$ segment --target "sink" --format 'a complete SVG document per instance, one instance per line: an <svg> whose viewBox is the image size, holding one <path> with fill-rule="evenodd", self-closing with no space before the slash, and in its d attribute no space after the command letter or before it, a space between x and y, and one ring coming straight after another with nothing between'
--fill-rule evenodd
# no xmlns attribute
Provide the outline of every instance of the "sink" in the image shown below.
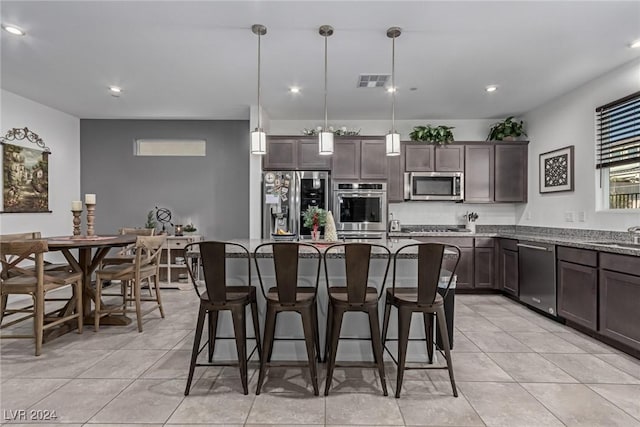
<svg viewBox="0 0 640 427"><path fill-rule="evenodd" d="M616 247L622 248L635 249L640 249L640 244L628 243L625 242L623 243L612 241L589 241L584 243L598 245Z"/></svg>

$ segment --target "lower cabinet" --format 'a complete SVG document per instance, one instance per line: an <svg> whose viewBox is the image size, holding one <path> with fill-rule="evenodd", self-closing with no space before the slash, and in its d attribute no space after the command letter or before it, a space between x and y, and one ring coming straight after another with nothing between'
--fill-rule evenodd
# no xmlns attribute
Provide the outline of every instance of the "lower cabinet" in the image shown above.
<svg viewBox="0 0 640 427"><path fill-rule="evenodd" d="M495 288L495 263L494 238L475 238L474 263L474 287L481 289L491 289Z"/></svg>
<svg viewBox="0 0 640 427"><path fill-rule="evenodd" d="M517 297L519 294L519 277L518 260L517 241L509 239L501 239L499 243L498 268L498 274L499 288L505 292Z"/></svg>
<svg viewBox="0 0 640 427"><path fill-rule="evenodd" d="M637 257L602 253L600 254L599 291L600 302L599 311L600 317L599 332L604 335L640 351L640 264Z"/></svg>
<svg viewBox="0 0 640 427"><path fill-rule="evenodd" d="M557 305L558 314L562 317L573 322L595 331L598 326L598 256L597 252L589 250L559 246L557 250L557 294L558 298Z"/></svg>

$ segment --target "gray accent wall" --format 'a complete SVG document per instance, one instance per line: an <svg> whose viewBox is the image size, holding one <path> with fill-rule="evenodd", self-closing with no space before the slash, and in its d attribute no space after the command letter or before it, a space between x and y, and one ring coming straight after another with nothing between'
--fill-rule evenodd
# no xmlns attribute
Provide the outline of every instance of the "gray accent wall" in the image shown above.
<svg viewBox="0 0 640 427"><path fill-rule="evenodd" d="M106 120L81 119L80 124L81 177L81 194L92 193L97 194L96 219L96 233L101 234L116 233L119 227L143 227L146 219L147 212L156 206L171 209L174 223L185 224L190 218L201 234L210 239L249 238L249 122L237 120ZM135 140L145 138L206 139L206 157L171 157L165 156L143 157L134 155ZM83 228L86 221L83 215Z"/></svg>

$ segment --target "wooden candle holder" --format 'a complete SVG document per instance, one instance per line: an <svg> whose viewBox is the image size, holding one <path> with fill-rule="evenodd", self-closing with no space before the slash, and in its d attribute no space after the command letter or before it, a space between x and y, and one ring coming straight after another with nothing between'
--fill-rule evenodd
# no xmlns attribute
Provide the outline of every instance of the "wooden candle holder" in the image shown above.
<svg viewBox="0 0 640 427"><path fill-rule="evenodd" d="M84 203L86 204L87 212L87 236L94 236L94 232L95 210L95 204L88 204Z"/></svg>
<svg viewBox="0 0 640 427"><path fill-rule="evenodd" d="M73 218L73 236L77 236L81 235L81 218L82 210L72 210Z"/></svg>

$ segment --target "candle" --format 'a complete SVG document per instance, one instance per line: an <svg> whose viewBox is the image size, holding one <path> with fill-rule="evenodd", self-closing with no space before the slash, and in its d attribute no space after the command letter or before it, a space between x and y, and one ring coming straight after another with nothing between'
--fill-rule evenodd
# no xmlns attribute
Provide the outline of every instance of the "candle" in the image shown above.
<svg viewBox="0 0 640 427"><path fill-rule="evenodd" d="M85 194L85 204L96 204L96 195L94 194Z"/></svg>
<svg viewBox="0 0 640 427"><path fill-rule="evenodd" d="M71 208L72 211L82 211L82 201L72 201Z"/></svg>

